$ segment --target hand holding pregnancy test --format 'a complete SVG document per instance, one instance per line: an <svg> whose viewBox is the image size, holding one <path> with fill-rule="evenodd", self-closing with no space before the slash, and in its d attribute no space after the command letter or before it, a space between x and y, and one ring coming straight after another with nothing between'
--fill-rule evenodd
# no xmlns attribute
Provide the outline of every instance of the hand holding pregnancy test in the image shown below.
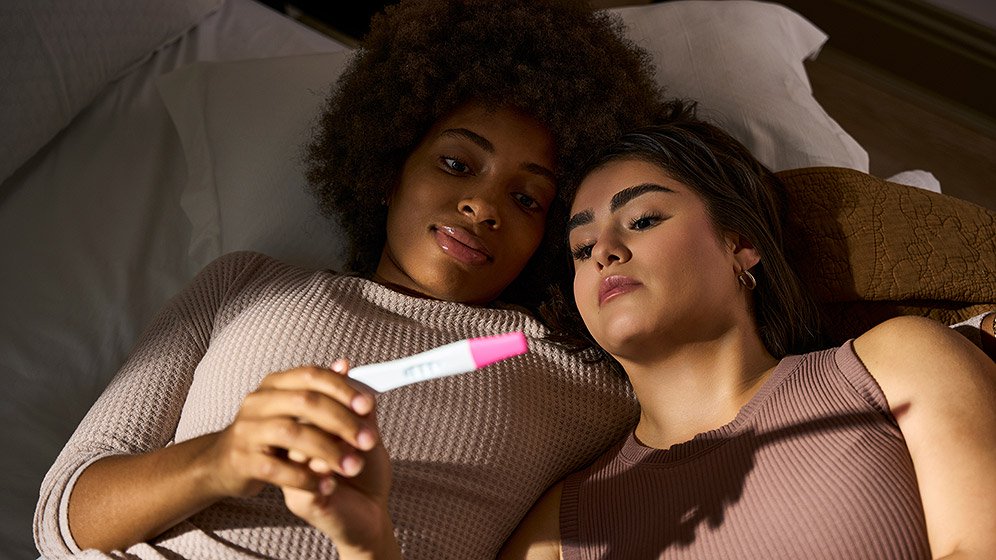
<svg viewBox="0 0 996 560"><path fill-rule="evenodd" d="M408 357L381 363L360 366L350 369L347 375L377 392L381 393L413 383L470 372L505 359L523 354L528 351L528 345L522 331L499 335L467 339L448 344ZM310 460L304 454L291 449L287 455L291 460L302 463Z"/></svg>

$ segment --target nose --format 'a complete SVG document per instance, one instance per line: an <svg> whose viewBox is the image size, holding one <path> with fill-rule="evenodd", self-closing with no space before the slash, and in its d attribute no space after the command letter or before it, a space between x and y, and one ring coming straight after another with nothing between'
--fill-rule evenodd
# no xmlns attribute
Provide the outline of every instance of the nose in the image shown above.
<svg viewBox="0 0 996 560"><path fill-rule="evenodd" d="M459 211L473 220L473 222L483 224L490 229L494 230L498 229L501 225L500 213L495 200L497 189L485 188L478 189L462 198L458 204Z"/></svg>
<svg viewBox="0 0 996 560"><path fill-rule="evenodd" d="M621 264L627 262L632 257L632 253L622 239L617 235L613 233L603 233L592 248L592 257L596 263L598 270L601 270L608 266L615 264Z"/></svg>

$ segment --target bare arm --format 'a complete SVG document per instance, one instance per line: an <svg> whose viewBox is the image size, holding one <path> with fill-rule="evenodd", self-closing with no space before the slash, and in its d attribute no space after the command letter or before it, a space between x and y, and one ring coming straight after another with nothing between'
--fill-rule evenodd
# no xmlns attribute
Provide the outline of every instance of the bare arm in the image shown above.
<svg viewBox="0 0 996 560"><path fill-rule="evenodd" d="M247 396L233 424L225 430L144 454L108 457L95 462L81 474L69 499L70 530L79 547L105 550L123 549L151 538L222 498L255 495L266 483L320 493L320 482L329 476L287 459L282 450L291 450L325 462L327 470L350 478L362 469L362 460L357 449L371 449L377 442L377 431L363 418L373 408L373 397L359 392L342 375L316 368L301 368L269 375L255 392Z"/></svg>
<svg viewBox="0 0 996 560"><path fill-rule="evenodd" d="M205 491L209 477L205 452L218 434L211 434L151 453L139 455L108 457L97 461L84 470L77 481L69 500L68 511L71 532L80 548L95 548L107 551L126 548L132 544L150 539L222 497Z"/></svg>
<svg viewBox="0 0 996 560"><path fill-rule="evenodd" d="M925 513L929 540L935 558L996 558L996 456L996 364L967 340L936 322L919 318L905 317L888 321L855 340L855 349L883 390L906 440L915 468Z"/></svg>
<svg viewBox="0 0 996 560"><path fill-rule="evenodd" d="M549 489L535 504L503 547L499 555L500 560L561 560L561 554L559 520L562 483L558 483Z"/></svg>

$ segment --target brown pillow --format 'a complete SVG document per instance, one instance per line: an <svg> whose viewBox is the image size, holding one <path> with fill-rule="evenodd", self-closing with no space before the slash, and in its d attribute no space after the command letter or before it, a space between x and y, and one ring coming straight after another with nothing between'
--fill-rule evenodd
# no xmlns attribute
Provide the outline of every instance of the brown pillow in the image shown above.
<svg viewBox="0 0 996 560"><path fill-rule="evenodd" d="M919 315L952 324L996 308L996 212L956 198L890 182L855 170L827 167L787 170L777 174L787 188L788 212L785 233L786 250L801 279L815 297L822 312L828 342L837 343L859 335L885 319L901 315Z"/></svg>

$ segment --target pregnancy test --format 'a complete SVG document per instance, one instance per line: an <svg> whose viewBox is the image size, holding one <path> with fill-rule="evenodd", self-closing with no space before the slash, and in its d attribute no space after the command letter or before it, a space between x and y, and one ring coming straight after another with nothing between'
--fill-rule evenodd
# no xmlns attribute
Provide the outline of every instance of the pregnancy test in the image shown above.
<svg viewBox="0 0 996 560"><path fill-rule="evenodd" d="M527 340L520 331L499 335L467 339L445 345L408 357L381 363L360 366L350 369L348 376L381 393L412 383L474 371L496 362L528 352ZM307 463L310 459L304 454L296 450L288 450L288 459L300 463Z"/></svg>
<svg viewBox="0 0 996 560"><path fill-rule="evenodd" d="M466 339L448 344L408 357L381 363L359 366L349 370L348 376L379 392L384 392L413 383L474 371L496 362L528 352L527 340L521 331L499 335Z"/></svg>

